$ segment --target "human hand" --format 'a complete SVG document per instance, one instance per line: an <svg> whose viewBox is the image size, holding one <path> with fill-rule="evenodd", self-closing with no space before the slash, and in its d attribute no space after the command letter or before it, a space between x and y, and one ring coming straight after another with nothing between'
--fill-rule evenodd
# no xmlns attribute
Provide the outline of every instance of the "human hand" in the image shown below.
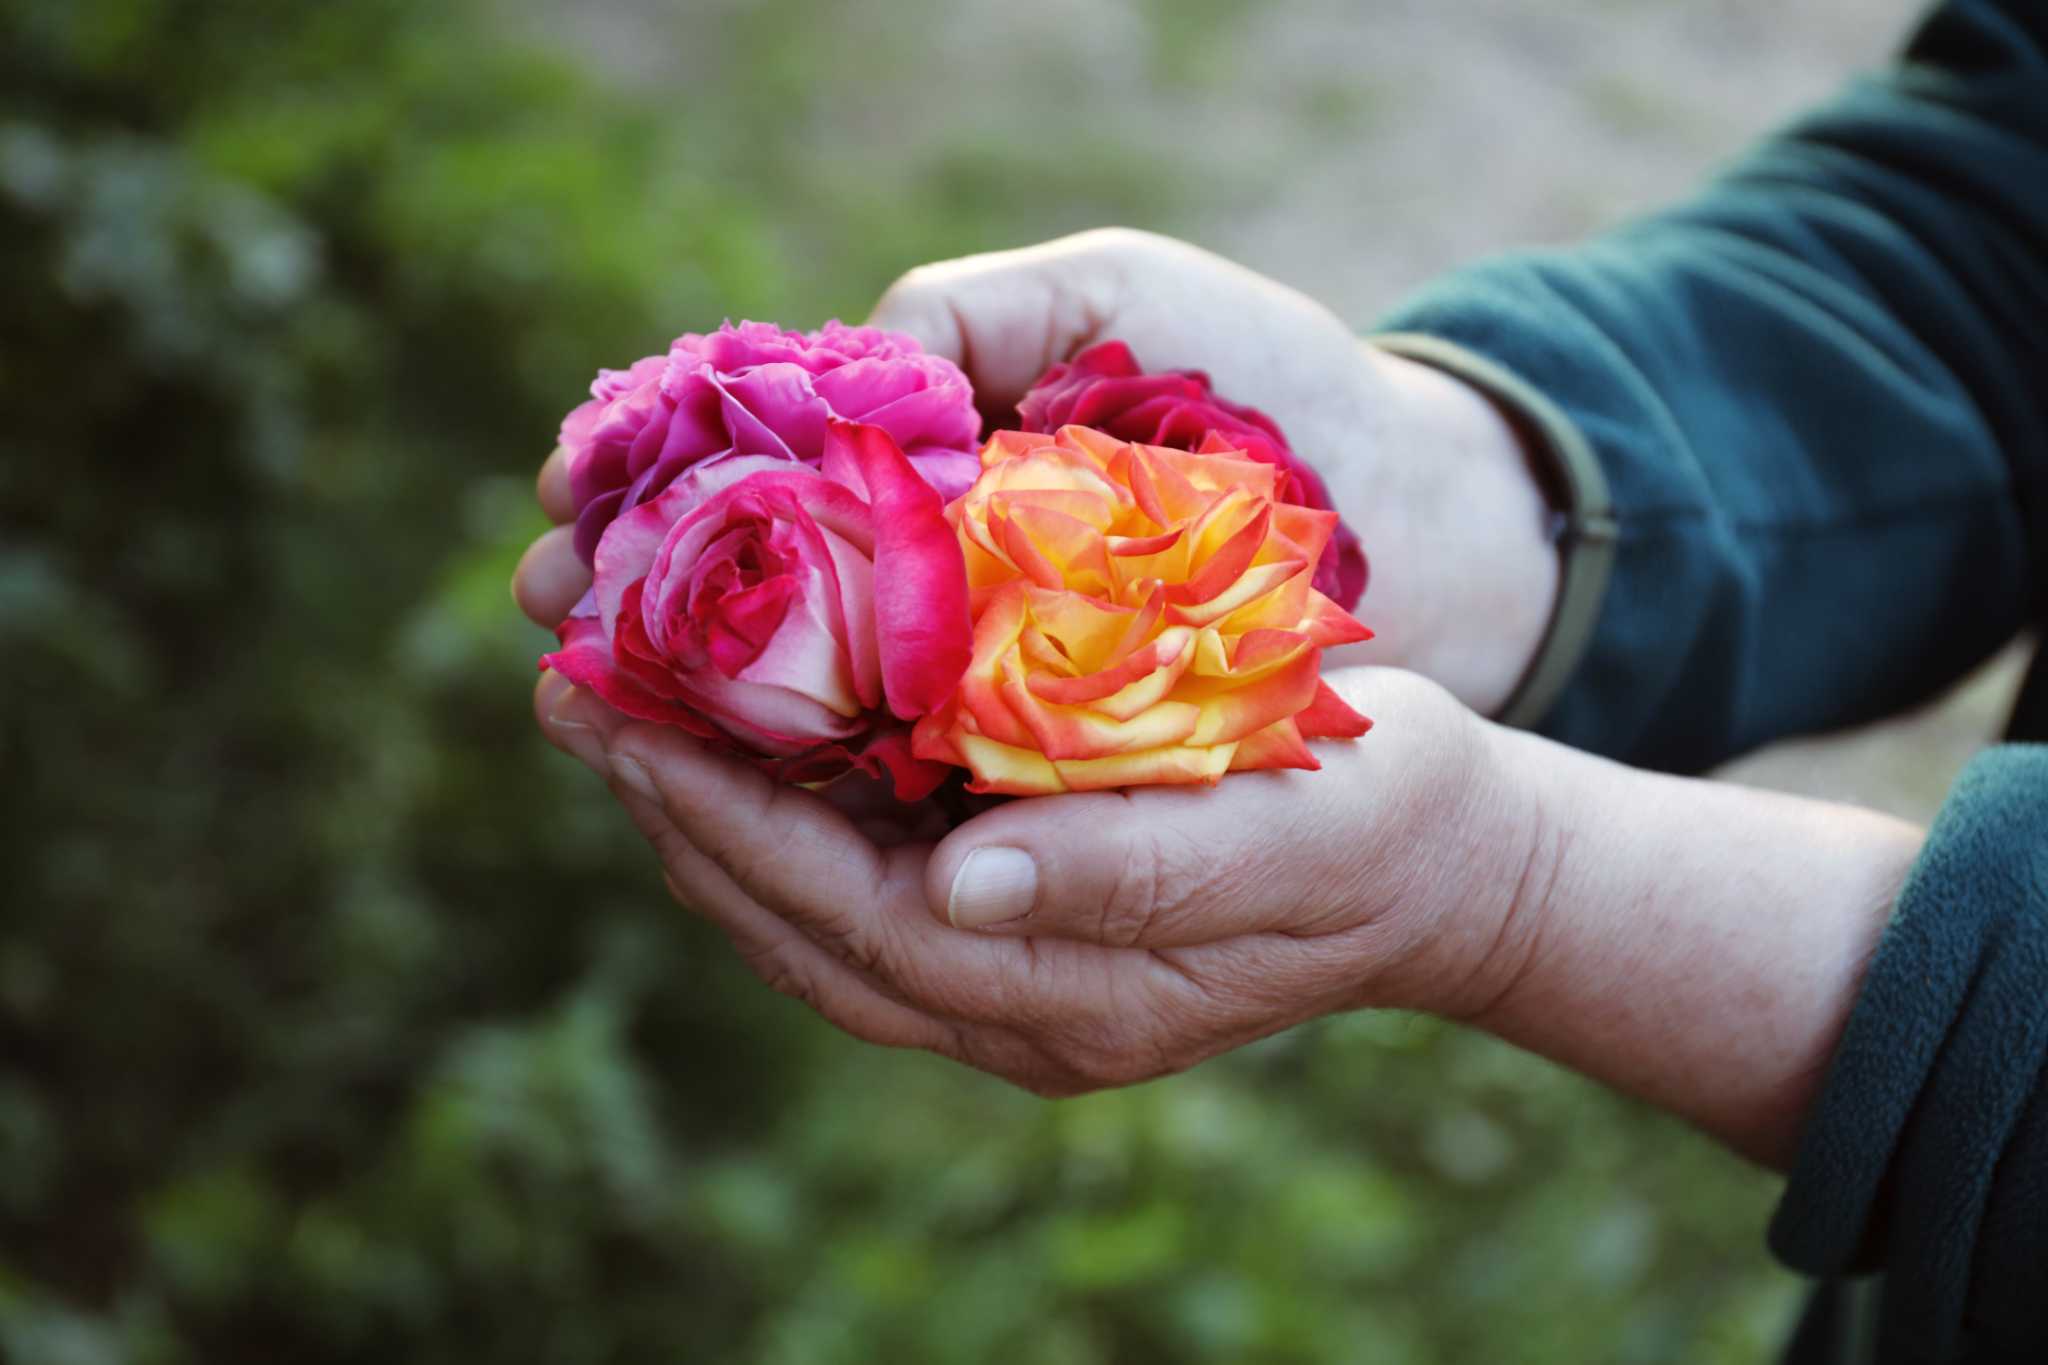
<svg viewBox="0 0 2048 1365"><path fill-rule="evenodd" d="M1485 398L1446 374L1362 343L1346 323L1308 296L1185 242L1129 229L1102 229L1033 246L922 266L899 279L878 302L870 321L911 335L965 367L989 421L1013 421L1016 401L1048 366L1101 339L1123 339L1148 369L1195 368L1209 372L1221 395L1262 408L1280 424L1296 454L1315 467L1372 560L1372 581L1361 613L1378 637L1369 648L1333 651L1326 664L1391 664L1423 672L1484 715L1498 710L1520 679L1543 637L1557 590L1558 556L1545 531L1548 508L1515 432Z"/></svg>
<svg viewBox="0 0 2048 1365"><path fill-rule="evenodd" d="M1323 770L1233 774L1215 788L1161 788L1028 799L983 812L932 844L936 826L875 837L835 784L825 795L780 785L674 731L633 724L550 674L537 694L544 734L604 776L660 856L677 899L717 921L760 975L855 1035L877 1043L933 1049L1049 1096L1161 1076L1314 1016L1362 1006L1399 1006L1457 1017L1683 1117L1765 1164L1787 1161L1922 833L1874 812L1722 784L1639 772L1480 720L1419 676L1373 668L1336 673L1332 685L1380 721L1366 741L1317 747Z"/></svg>
<svg viewBox="0 0 2048 1365"><path fill-rule="evenodd" d="M1373 1003L1465 1013L1488 1003L1487 964L1510 910L1527 809L1493 769L1485 726L1432 683L1394 670L1347 670L1331 680L1351 703L1388 719L1365 743L1318 745L1323 771L1235 774L1215 788L1159 788L1017 800L974 817L938 842L881 847L824 795L774 783L751 767L710 752L682 732L632 723L551 676L537 697L544 733L604 776L661 859L676 897L715 921L768 984L803 1000L845 1031L875 1043L931 1049L1048 1096L1127 1084L1175 1071L1313 1016Z"/></svg>

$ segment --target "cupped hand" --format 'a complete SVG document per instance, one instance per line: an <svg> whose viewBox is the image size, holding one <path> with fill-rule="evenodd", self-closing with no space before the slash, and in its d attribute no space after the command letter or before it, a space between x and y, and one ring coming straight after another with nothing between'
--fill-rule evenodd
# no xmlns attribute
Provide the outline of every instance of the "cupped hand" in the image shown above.
<svg viewBox="0 0 2048 1365"><path fill-rule="evenodd" d="M1388 663L1424 672L1484 715L1507 700L1540 643L1555 598L1559 561L1545 531L1548 507L1512 428L1487 400L1448 375L1363 344L1349 324L1308 295L1182 241L1128 229L1099 229L1016 250L967 257L913 269L883 294L871 321L909 333L966 368L986 416L1000 424L1043 369L1097 340L1122 339L1147 369L1194 368L1208 372L1222 396L1260 408L1279 423L1295 453L1316 468L1373 563L1371 584L1359 613L1379 637L1371 646L1335 651L1326 663Z"/></svg>
<svg viewBox="0 0 2048 1365"><path fill-rule="evenodd" d="M1367 741L1317 745L1323 771L1234 774L1214 788L1156 788L1016 800L970 819L939 841L883 845L827 796L775 782L674 730L631 723L550 674L536 697L543 733L603 775L660 858L675 896L717 923L760 977L865 1041L933 1050L1043 1094L1070 1094L1162 1076L1316 1015L1373 1003L1472 1014L1498 993L1494 950L1510 917L1527 808L1493 760L1486 727L1435 685L1400 671L1358 669L1331 678L1350 703L1383 719Z"/></svg>

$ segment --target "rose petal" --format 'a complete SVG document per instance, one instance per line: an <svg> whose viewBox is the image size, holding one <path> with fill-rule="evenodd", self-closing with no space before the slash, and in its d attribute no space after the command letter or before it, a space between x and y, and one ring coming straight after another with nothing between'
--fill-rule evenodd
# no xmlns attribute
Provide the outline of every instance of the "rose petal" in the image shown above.
<svg viewBox="0 0 2048 1365"><path fill-rule="evenodd" d="M1230 765L1232 771L1283 769L1319 770L1321 765L1304 742L1296 720L1286 719L1243 737L1238 743Z"/></svg>
<svg viewBox="0 0 2048 1365"><path fill-rule="evenodd" d="M610 646L597 622L589 618L570 618L557 629L562 648L540 658L540 669L555 671L579 687L587 688L616 710L640 720L676 726L701 737L714 737L719 732L691 707L663 699L646 691L616 667Z"/></svg>
<svg viewBox="0 0 2048 1365"><path fill-rule="evenodd" d="M1053 767L1067 789L1076 791L1097 790L1146 785L1215 784L1230 767L1236 745L1228 744L1205 748L1180 746L1091 759L1054 761Z"/></svg>
<svg viewBox="0 0 2048 1365"><path fill-rule="evenodd" d="M839 445L861 471L868 490L875 537L875 616L884 690L891 712L907 720L939 707L951 694L972 656L973 628L968 609L968 588L962 551L936 492L917 473L886 433L876 427L833 420L826 440Z"/></svg>
<svg viewBox="0 0 2048 1365"><path fill-rule="evenodd" d="M1162 701L1123 720L1086 707L1052 705L1035 696L1026 685L1020 658L1014 653L1004 659L999 694L1014 715L1030 731L1036 748L1050 759L1089 759L1178 745L1194 736L1201 719L1201 708L1179 701Z"/></svg>
<svg viewBox="0 0 2048 1365"><path fill-rule="evenodd" d="M876 735L855 758L861 769L875 776L887 775L891 779L896 800L909 803L923 800L944 782L950 770L946 763L921 758L915 754L910 732L906 729L894 729Z"/></svg>
<svg viewBox="0 0 2048 1365"><path fill-rule="evenodd" d="M1374 722L1353 709L1325 683L1321 683L1314 701L1293 719L1305 738L1357 738L1370 730Z"/></svg>

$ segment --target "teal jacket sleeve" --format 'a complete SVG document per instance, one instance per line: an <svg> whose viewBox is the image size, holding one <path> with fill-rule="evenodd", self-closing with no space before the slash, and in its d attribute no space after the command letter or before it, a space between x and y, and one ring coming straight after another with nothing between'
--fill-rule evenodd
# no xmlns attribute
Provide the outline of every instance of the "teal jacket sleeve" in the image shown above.
<svg viewBox="0 0 2048 1365"><path fill-rule="evenodd" d="M2013 744L1979 755L1956 784L1900 897L1831 1067L1770 1232L1775 1254L1795 1269L1832 1280L1873 1269L1886 1271L1871 1339L1880 1359L1919 1362L2048 1360L2048 1001L2048 746ZM1799 1361L1835 1358L1815 1348L1791 1357ZM1808 1335L1818 1341L1828 1334L1809 1313Z"/></svg>
<svg viewBox="0 0 2048 1365"><path fill-rule="evenodd" d="M1612 574L1583 654L1538 728L1558 739L1647 766L1692 771L1781 735L1866 721L1921 701L1986 657L2040 611L2048 570L2048 186L2048 0L1951 0L1927 18L1899 62L1766 141L1690 201L1574 249L1515 253L1445 277L1399 306L1382 326L1455 343L1546 395L1593 447L1612 496L1619 531Z"/></svg>

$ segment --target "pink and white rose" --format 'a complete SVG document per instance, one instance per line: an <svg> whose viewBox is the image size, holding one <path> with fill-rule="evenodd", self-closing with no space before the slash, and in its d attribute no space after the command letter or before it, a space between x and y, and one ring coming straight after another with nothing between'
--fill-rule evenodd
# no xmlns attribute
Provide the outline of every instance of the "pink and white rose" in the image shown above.
<svg viewBox="0 0 2048 1365"><path fill-rule="evenodd" d="M882 425L822 420L815 467L783 453L742 452L693 466L610 522L595 546L593 590L558 629L561 648L540 661L631 717L676 726L755 760L783 781L823 781L853 770L892 777L899 799L918 800L944 779L946 767L911 754L909 723L947 702L972 653L964 557L939 495Z"/></svg>

